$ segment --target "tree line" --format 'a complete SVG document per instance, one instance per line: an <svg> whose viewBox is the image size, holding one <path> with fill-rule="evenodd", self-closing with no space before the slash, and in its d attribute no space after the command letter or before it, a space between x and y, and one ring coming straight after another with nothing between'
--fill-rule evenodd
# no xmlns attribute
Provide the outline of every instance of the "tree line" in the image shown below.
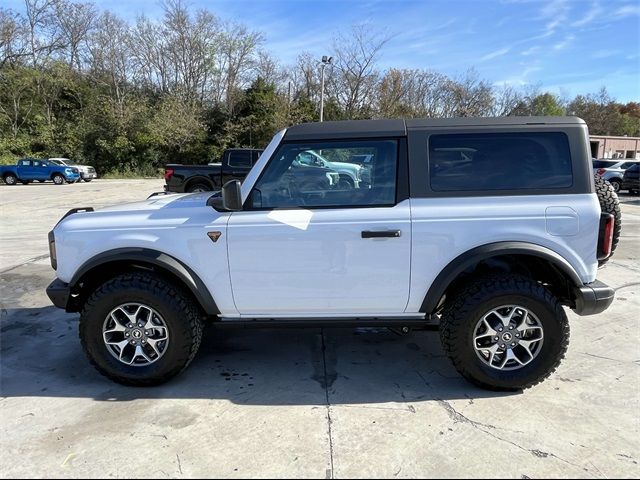
<svg viewBox="0 0 640 480"><path fill-rule="evenodd" d="M61 156L94 165L100 173L153 174L166 162L205 163L217 157L227 147L264 147L275 131L292 124L319 120L320 79L319 58L302 51L293 65L284 65L266 50L264 34L237 22L224 20L207 10L193 10L179 0L163 2L163 17L156 21L143 15L129 22L108 11L100 11L94 4L63 0L25 0L24 12L0 7L0 162L13 163L22 156L48 157ZM569 99L532 87L494 86L471 69L456 78L428 69L379 69L379 61L391 36L357 25L347 31L336 32L333 44L326 47L334 62L325 70L325 120L384 118L532 115L578 115L587 121L592 134L640 136L640 103L619 104L605 90Z"/></svg>

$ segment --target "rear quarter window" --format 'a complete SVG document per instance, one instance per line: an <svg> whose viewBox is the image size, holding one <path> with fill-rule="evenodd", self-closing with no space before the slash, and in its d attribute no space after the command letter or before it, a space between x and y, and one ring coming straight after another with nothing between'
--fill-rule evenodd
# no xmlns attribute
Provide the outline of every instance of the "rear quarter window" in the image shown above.
<svg viewBox="0 0 640 480"><path fill-rule="evenodd" d="M443 134L431 135L429 139L429 179L432 190L439 192L472 191L499 191L557 189L571 187L573 183L572 166L569 142L566 134L559 132L530 132L528 133L489 133Z"/></svg>

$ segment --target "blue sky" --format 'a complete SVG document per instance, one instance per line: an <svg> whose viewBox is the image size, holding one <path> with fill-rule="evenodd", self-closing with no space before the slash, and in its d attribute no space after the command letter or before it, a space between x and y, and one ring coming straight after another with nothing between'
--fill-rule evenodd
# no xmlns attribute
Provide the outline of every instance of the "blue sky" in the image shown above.
<svg viewBox="0 0 640 480"><path fill-rule="evenodd" d="M595 92L604 85L618 101L640 101L640 3L636 0L321 0L191 0L186 3L195 8L206 8L222 18L240 21L265 34L265 48L285 64L294 62L298 53L308 51L318 56L329 53L336 31L348 29L353 23L363 23L374 29L394 36L382 52L379 67L424 68L455 76L472 67L484 78L495 84L507 83L518 87L533 85L571 97L579 93ZM95 4L130 19L142 13L154 18L162 15L158 0L96 0ZM9 0L9 6L22 8L20 0Z"/></svg>

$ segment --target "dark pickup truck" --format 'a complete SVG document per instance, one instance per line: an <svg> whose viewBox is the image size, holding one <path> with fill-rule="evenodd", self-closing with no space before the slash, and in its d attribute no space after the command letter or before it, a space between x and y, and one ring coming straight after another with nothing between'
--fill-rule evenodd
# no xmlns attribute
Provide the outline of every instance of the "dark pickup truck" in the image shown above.
<svg viewBox="0 0 640 480"><path fill-rule="evenodd" d="M207 165L193 165L169 164L165 166L165 191L178 193L220 190L223 184L230 180L237 179L242 181L259 158L263 150L253 149L228 149L223 152L220 163L211 163Z"/></svg>

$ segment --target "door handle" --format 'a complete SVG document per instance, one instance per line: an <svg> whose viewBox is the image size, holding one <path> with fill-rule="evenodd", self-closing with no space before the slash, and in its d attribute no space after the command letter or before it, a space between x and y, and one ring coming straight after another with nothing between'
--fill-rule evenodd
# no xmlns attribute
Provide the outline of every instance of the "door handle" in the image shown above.
<svg viewBox="0 0 640 480"><path fill-rule="evenodd" d="M389 230L387 231L362 231L360 236L364 239L373 238L397 238L401 236L401 230Z"/></svg>

